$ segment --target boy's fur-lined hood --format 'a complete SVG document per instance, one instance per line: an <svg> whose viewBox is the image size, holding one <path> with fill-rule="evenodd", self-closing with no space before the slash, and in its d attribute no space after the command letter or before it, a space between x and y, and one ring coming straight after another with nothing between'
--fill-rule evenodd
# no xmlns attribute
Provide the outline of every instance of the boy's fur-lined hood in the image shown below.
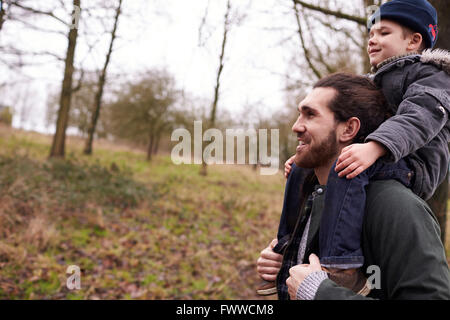
<svg viewBox="0 0 450 320"><path fill-rule="evenodd" d="M371 70L373 74L377 73L379 70L395 61L396 62L403 59L408 58L415 58L421 62L425 64L430 64L435 66L441 69L450 75L450 51L442 49L436 49L432 50L428 49L424 51L423 50L422 54L415 52L403 55L391 57L382 62L375 67Z"/></svg>
<svg viewBox="0 0 450 320"><path fill-rule="evenodd" d="M450 74L450 52L446 50L441 49L437 49L433 50L427 49L422 53L420 61L423 63L431 64L443 70L447 73Z"/></svg>

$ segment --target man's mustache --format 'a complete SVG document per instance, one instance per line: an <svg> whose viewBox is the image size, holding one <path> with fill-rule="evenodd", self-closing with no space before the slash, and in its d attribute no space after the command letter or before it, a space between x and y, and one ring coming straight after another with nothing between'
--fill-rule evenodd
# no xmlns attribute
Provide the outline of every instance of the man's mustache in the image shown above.
<svg viewBox="0 0 450 320"><path fill-rule="evenodd" d="M306 144L307 144L311 141L310 136L303 133L302 134L298 133L297 135L297 139L305 143Z"/></svg>

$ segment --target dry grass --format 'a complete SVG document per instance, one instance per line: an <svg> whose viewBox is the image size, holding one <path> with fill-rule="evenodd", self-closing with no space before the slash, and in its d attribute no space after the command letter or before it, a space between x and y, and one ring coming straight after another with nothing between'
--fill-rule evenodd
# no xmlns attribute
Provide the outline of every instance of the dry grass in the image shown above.
<svg viewBox="0 0 450 320"><path fill-rule="evenodd" d="M59 232L56 228L55 224L50 222L48 216L41 215L32 218L29 222L25 232L22 237L24 242L31 243L36 246L37 250L44 251L50 247L54 247L56 245L60 238Z"/></svg>
<svg viewBox="0 0 450 320"><path fill-rule="evenodd" d="M0 128L0 181L3 185L0 194L0 232L2 239L0 246L0 298L17 299L252 299L261 299L253 291L259 280L256 274L256 260L260 251L275 234L282 203L284 179L281 175L263 176L246 166L209 166L207 178L199 175L199 166L174 166L167 157L156 157L152 163L145 162L145 153L103 142L96 144L93 158L82 155L83 141L74 137L68 140L68 162L47 161L51 137ZM82 269L82 290L71 292L65 288L65 269L73 263Z"/></svg>

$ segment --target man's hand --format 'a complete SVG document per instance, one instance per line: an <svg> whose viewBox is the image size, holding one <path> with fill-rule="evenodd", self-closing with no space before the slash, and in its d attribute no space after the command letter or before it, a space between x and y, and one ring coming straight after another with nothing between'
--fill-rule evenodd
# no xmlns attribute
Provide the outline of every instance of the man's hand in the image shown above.
<svg viewBox="0 0 450 320"><path fill-rule="evenodd" d="M288 292L290 296L291 300L296 300L296 296L298 289L305 278L310 274L314 272L322 270L319 259L315 254L311 254L309 257L310 264L305 264L297 265L293 267L289 270L290 277L286 281L288 288Z"/></svg>
<svg viewBox="0 0 450 320"><path fill-rule="evenodd" d="M292 156L292 157L288 159L285 163L285 178L287 179L290 173L292 164L294 163L295 155Z"/></svg>
<svg viewBox="0 0 450 320"><path fill-rule="evenodd" d="M347 179L352 179L368 168L375 163L377 159L378 159L387 153L386 149L383 145L375 141L371 141L363 144L353 144L343 149L338 159L335 171L340 173L337 176L342 177L346 176Z"/></svg>
<svg viewBox="0 0 450 320"><path fill-rule="evenodd" d="M262 250L260 256L257 261L257 272L261 278L267 281L275 281L278 273L281 267L282 255L277 253L273 252L273 249L278 242L277 239L273 239L270 245L266 249Z"/></svg>

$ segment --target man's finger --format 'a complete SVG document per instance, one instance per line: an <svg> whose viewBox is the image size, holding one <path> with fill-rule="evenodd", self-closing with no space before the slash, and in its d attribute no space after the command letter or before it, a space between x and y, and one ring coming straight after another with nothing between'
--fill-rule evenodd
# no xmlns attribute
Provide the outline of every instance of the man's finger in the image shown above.
<svg viewBox="0 0 450 320"><path fill-rule="evenodd" d="M257 265L260 266L267 267L271 267L280 268L281 266L281 262L275 260L271 260L260 257L257 261Z"/></svg>
<svg viewBox="0 0 450 320"><path fill-rule="evenodd" d="M261 274L266 274L271 275L278 274L278 273L280 269L279 267L277 268L272 267L268 267L258 266L257 268L257 272Z"/></svg>
<svg viewBox="0 0 450 320"><path fill-rule="evenodd" d="M260 256L263 258L274 261L278 261L281 262L282 260L282 255L272 252L274 251L269 250L266 250L262 251Z"/></svg>
<svg viewBox="0 0 450 320"><path fill-rule="evenodd" d="M306 268L310 265L308 264L301 264L290 268L289 270L289 274L291 275L297 270L302 268Z"/></svg>
<svg viewBox="0 0 450 320"><path fill-rule="evenodd" d="M272 249L277 245L278 241L276 238L272 240L270 244L270 248Z"/></svg>
<svg viewBox="0 0 450 320"><path fill-rule="evenodd" d="M291 277L288 277L286 280L286 284L289 288L289 286L292 280Z"/></svg>
<svg viewBox="0 0 450 320"><path fill-rule="evenodd" d="M270 275L268 274L261 274L260 277L265 280L271 282L276 280L277 276L277 274Z"/></svg>
<svg viewBox="0 0 450 320"><path fill-rule="evenodd" d="M311 254L309 257L310 266L315 268L316 269L321 269L321 266L319 258L314 254Z"/></svg>
<svg viewBox="0 0 450 320"><path fill-rule="evenodd" d="M296 294L294 286L295 286L294 280L290 277L288 277L287 281L286 279L286 284L288 287L288 293L290 296L291 300L295 300L296 298Z"/></svg>

